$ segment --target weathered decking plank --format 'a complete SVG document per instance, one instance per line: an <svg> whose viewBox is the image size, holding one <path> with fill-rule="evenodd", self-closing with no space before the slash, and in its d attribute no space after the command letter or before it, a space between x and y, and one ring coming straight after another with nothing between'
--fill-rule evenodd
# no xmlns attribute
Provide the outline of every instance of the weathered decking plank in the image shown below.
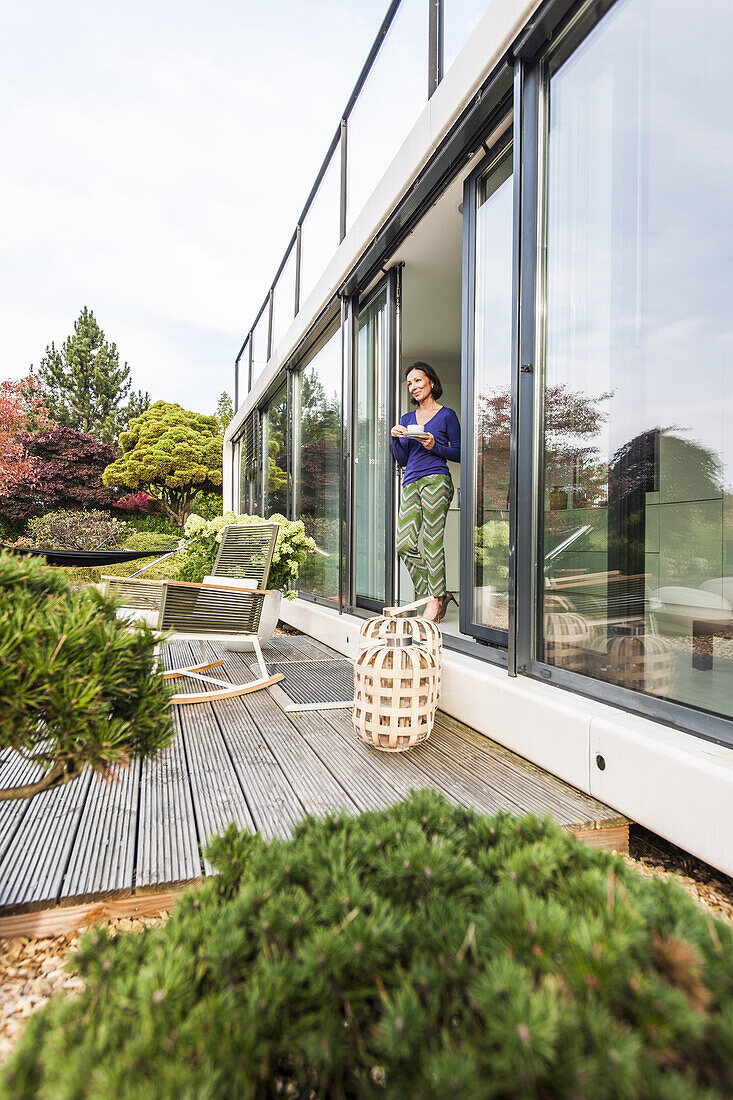
<svg viewBox="0 0 733 1100"><path fill-rule="evenodd" d="M240 829L255 832L254 821L218 723L214 705L202 704L180 707L179 716L189 764L192 794L200 841L204 850L212 838L221 833L233 822ZM204 869L206 874L211 874L213 869L204 855Z"/></svg>
<svg viewBox="0 0 733 1100"><path fill-rule="evenodd" d="M183 740L179 735L169 749L155 759L143 762L140 784L140 808L137 849L136 888L143 889L175 884L197 879L202 875L194 811ZM180 735L180 717L176 708L173 713L174 723Z"/></svg>
<svg viewBox="0 0 733 1100"><path fill-rule="evenodd" d="M105 780L95 775L91 781L88 795L82 811L77 834L61 892L61 899L90 898L104 898L114 894L130 893L133 878L140 772L140 761L133 761L129 767L117 767Z"/></svg>
<svg viewBox="0 0 733 1100"><path fill-rule="evenodd" d="M619 823L621 816L591 796L579 791L469 727L439 711L434 736L435 742L460 755L470 769L507 792L512 791L518 801L520 813L552 814L559 823L579 827L589 822L608 821L609 825Z"/></svg>
<svg viewBox="0 0 733 1100"><path fill-rule="evenodd" d="M9 908L21 905L31 908L56 902L60 893L63 877L77 830L78 823L92 777L87 773L58 789L44 792L34 797L25 813L0 865L0 908Z"/></svg>
<svg viewBox="0 0 733 1100"><path fill-rule="evenodd" d="M26 761L16 753L6 749L0 756L0 786L9 788L23 785L41 778L42 772L38 766ZM31 804L29 799L13 799L0 803L0 861L4 855Z"/></svg>
<svg viewBox="0 0 733 1100"><path fill-rule="evenodd" d="M349 796L345 787L337 781L322 759L304 739L292 715L283 712L266 691L261 691L244 697L239 701L256 725L306 812L315 815L322 815L343 810L355 810L358 806ZM233 655L234 659L230 667L236 679L246 681L252 674L240 655Z"/></svg>

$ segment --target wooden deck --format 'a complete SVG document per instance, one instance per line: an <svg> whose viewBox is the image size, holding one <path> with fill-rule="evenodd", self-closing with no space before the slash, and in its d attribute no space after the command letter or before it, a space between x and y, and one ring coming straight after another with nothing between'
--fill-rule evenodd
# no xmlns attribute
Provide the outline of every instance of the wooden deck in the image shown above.
<svg viewBox="0 0 733 1100"><path fill-rule="evenodd" d="M91 774L31 800L0 803L0 934L19 934L7 915L53 909L61 919L62 909L106 900L132 913L131 900L139 898L138 911L144 911L143 898L195 881L212 872L203 852L210 837L233 821L244 830L259 830L265 838L286 837L303 814L386 808L414 788L432 786L442 791L451 802L467 804L485 813L550 813L561 825L595 845L625 851L628 846L628 822L611 809L553 777L461 723L439 713L432 739L406 754L380 754L356 741L347 709L285 714L264 690L245 697L174 709L178 735L172 747L155 762L136 763L106 782ZM334 655L324 645L304 637L277 636L264 651L269 660L304 660ZM249 679L251 655L227 654L223 672L239 680ZM199 654L186 643L175 643L165 651L168 666L195 662ZM4 780L20 765L7 756L2 762Z"/></svg>

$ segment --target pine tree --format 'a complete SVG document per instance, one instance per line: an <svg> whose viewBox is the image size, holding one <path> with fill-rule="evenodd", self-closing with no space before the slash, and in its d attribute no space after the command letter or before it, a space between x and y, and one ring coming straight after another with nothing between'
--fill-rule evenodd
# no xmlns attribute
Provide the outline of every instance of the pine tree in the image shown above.
<svg viewBox="0 0 733 1100"><path fill-rule="evenodd" d="M215 415L220 426L221 433L225 433L228 426L233 417L234 413L232 400L229 394L224 390L220 395L218 399Z"/></svg>
<svg viewBox="0 0 733 1100"><path fill-rule="evenodd" d="M39 374L46 388L46 404L53 419L61 425L90 434L107 443L114 443L128 420L127 407L124 403L130 392L130 371L127 362L121 364L116 345L108 342L92 312L85 305L74 325L74 332L58 351L53 342L40 362ZM140 406L149 396L136 393L130 403L136 407L131 415L137 415Z"/></svg>

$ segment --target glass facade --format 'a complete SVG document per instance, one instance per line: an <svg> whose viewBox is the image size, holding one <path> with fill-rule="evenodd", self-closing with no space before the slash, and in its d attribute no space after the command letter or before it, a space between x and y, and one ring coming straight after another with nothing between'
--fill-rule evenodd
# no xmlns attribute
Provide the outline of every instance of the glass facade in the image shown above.
<svg viewBox="0 0 733 1100"><path fill-rule="evenodd" d="M712 37L727 43L733 30L733 8L721 0L694 5L666 0L623 0L570 52L549 64L546 83L545 221L546 235L543 446L542 450L543 624L540 656L547 662L627 688L728 716L733 715L733 468L732 274L731 249L733 81L724 50L711 49Z"/></svg>
<svg viewBox="0 0 733 1100"><path fill-rule="evenodd" d="M287 517L290 486L288 455L288 437L289 431L287 389L285 382L272 398L262 420L263 442L263 516L268 517L276 513Z"/></svg>
<svg viewBox="0 0 733 1100"><path fill-rule="evenodd" d="M395 218L377 267L341 308L359 318L343 330L350 390L342 394L342 330L336 321L292 374L291 422L283 385L263 416L261 491L265 514L291 508L318 545L298 579L302 594L365 610L407 598L394 545L396 479L388 440L407 360L434 359L447 382L446 403L461 410L460 551L454 584L461 614L443 625L445 642L508 667L732 743L733 699L733 380L731 364L733 153L733 79L722 48L733 28L733 6L714 0L693 6L678 0L618 0L610 6L587 2L546 27L546 44L529 40L527 61L519 56L522 132L512 131L511 81L500 86L477 126L471 150L437 198L418 175L412 195L415 224ZM369 142L359 143L359 108L366 110L373 68L349 126L349 180ZM482 12L461 3L443 8L446 34L452 19L456 46ZM390 31L381 62L387 66L417 9L407 3ZM379 174L365 168L364 201ZM349 502L350 542L342 527ZM388 164L390 129L381 152Z"/></svg>
<svg viewBox="0 0 733 1100"><path fill-rule="evenodd" d="M295 419L299 426L299 444L296 450L296 487L295 516L303 521L307 534L315 540L316 550L301 568L298 583L299 590L314 596L336 601L339 597L340 509L341 457L340 451L342 386L341 331L339 326L328 337L325 343L309 358L296 379Z"/></svg>
<svg viewBox="0 0 733 1100"><path fill-rule="evenodd" d="M474 514L472 556L473 563L472 622L499 631L508 630L511 385L512 303L512 145L508 144L487 173L478 182L476 197L475 250L473 486Z"/></svg>

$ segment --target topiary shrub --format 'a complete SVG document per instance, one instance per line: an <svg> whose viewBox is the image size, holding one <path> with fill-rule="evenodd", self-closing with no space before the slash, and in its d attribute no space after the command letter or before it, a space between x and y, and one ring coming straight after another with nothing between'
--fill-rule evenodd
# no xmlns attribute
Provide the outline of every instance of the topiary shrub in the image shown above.
<svg viewBox="0 0 733 1100"><path fill-rule="evenodd" d="M38 547L87 551L92 550L113 549L122 545L129 530L129 525L105 512L98 510L58 510L30 520L27 525L26 536L30 544Z"/></svg>
<svg viewBox="0 0 733 1100"><path fill-rule="evenodd" d="M87 984L76 1000L59 999L34 1015L7 1069L2 1096L70 1098L308 1098L585 1097L723 1097L733 1090L733 931L708 917L673 883L643 879L616 858L583 846L548 820L485 817L451 806L434 792L421 792L385 812L303 822L290 842L266 842L231 829L210 848L219 875L183 897L164 927L111 940L99 929L82 939L75 964Z"/></svg>
<svg viewBox="0 0 733 1100"><path fill-rule="evenodd" d="M31 796L76 777L87 764L104 775L113 764L127 761L134 755L151 756L171 741L172 727L168 702L170 690L156 666L156 635L146 627L133 627L116 619L115 605L94 588L73 590L60 572L39 562L0 552L0 750L15 749L40 766L40 774L23 785L0 790L0 800Z"/></svg>

